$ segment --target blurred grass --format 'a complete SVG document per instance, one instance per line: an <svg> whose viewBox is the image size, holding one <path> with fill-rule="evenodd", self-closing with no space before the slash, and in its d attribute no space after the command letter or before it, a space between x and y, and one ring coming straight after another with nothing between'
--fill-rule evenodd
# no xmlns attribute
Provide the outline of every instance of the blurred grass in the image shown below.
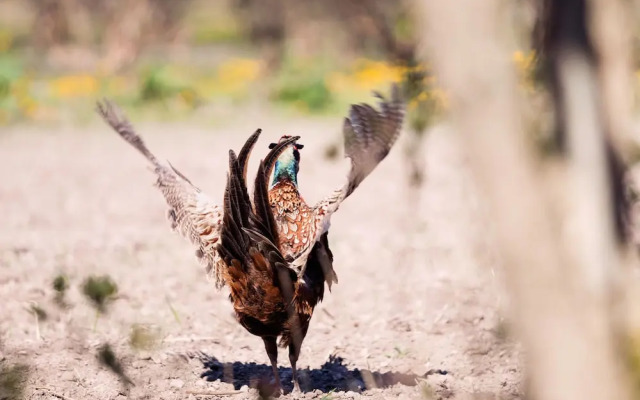
<svg viewBox="0 0 640 400"><path fill-rule="evenodd" d="M84 282L82 286L82 292L96 309L98 313L106 313L108 306L114 299L118 292L118 286L109 276L105 275L106 276L89 276Z"/></svg>
<svg viewBox="0 0 640 400"><path fill-rule="evenodd" d="M259 50L248 45L246 29L228 5L221 3L214 5L203 1L185 15L183 23L187 47L178 57L161 54L154 59L152 52L141 58L131 67L116 74L107 74L101 71L100 64L75 71L48 70L45 61L29 53L20 27L29 26L25 21L0 30L0 126L21 123L83 123L96 120L93 111L96 100L107 96L123 107L136 119L168 120L185 117L203 108L214 110L218 105L237 107L239 111L248 103L257 103L296 114L342 115L350 104L370 99L372 91L388 92L390 82L400 83L405 90L408 107L408 126L417 133L422 133L448 110L448 97L426 65L403 67L386 61L359 56L331 57L321 51L307 55L285 56L276 71L268 70ZM518 50L512 57L524 90L532 91L535 87L534 70L535 54ZM398 15L394 30L399 39L410 39L414 33L410 13Z"/></svg>
<svg viewBox="0 0 640 400"><path fill-rule="evenodd" d="M0 126L21 123L82 123L96 121L93 111L95 101L107 96L122 106L136 119L170 120L181 119L203 108L229 110L229 104L240 110L248 103L270 106L296 114L343 115L349 104L370 99L371 91L376 90L386 93L391 82L402 82L405 89L419 70L419 85L408 92L408 128L421 135L449 109L449 98L426 65L402 67L383 60L385 52L379 38L366 38L370 45L354 50L340 44L349 30L343 26L356 20L335 18L335 31L304 43L314 43L315 48L309 50L294 44L299 35L314 35L313 30L298 29L301 21L284 21L291 26L283 45L285 55L275 70L269 70L264 59L263 42L252 42L247 8L232 0L216 2L193 0L184 13L174 17L179 19L175 43L166 43L161 37L142 46L139 60L116 74L107 74L100 67L105 38L104 21L94 18L95 26L71 32L76 44L83 46L85 53L63 52L70 43L60 42L62 54L48 49L35 50L33 30L37 8L27 2L14 1L0 2ZM525 96L533 97L541 92L536 69L536 53L521 48L512 54L512 61ZM400 6L388 15L393 36L398 43L414 43L417 31L411 8ZM61 57L71 59L72 71L59 68ZM99 59L86 62L73 58L79 54ZM640 93L640 69L634 82L636 93ZM363 13L357 23L370 19L370 15ZM167 54L176 42L180 51ZM528 40L521 39L518 46L527 47ZM47 57L57 57L58 64Z"/></svg>
<svg viewBox="0 0 640 400"><path fill-rule="evenodd" d="M25 391L26 382L29 376L29 367L24 364L6 365L6 361L4 359L0 361L0 399L24 399Z"/></svg>
<svg viewBox="0 0 640 400"><path fill-rule="evenodd" d="M384 61L361 58L343 65L318 59L285 59L280 69L273 74L267 74L262 61L258 58L229 56L216 62L214 68L187 64L176 61L166 63L146 61L126 72L108 76L96 71L65 73L43 73L29 66L17 52L8 51L0 59L0 126L24 122L48 123L67 122L81 123L93 119L93 109L96 99L108 97L130 110L150 117L163 119L182 118L203 106L214 106L218 103L231 103L240 107L246 102L258 100L300 114L342 115L349 104L368 99L374 90L387 94L390 82L402 83L417 70L423 71L422 83L417 91L408 94L409 121L416 131L422 131L448 109L448 98L444 90L437 86L437 81L426 66L400 67ZM519 51L513 54L513 63L521 80L521 86L527 91L533 91L537 82L533 79L534 59L532 53Z"/></svg>
<svg viewBox="0 0 640 400"><path fill-rule="evenodd" d="M66 299L66 294L69 287L69 280L67 276L63 274L58 274L53 280L52 285L52 289L53 287L55 293L54 297L54 301L57 306L61 308L67 308L68 306Z"/></svg>
<svg viewBox="0 0 640 400"><path fill-rule="evenodd" d="M141 324L134 324L131 328L129 336L129 343L130 347L136 350L153 350L158 346L160 339L160 332L158 328L149 325Z"/></svg>

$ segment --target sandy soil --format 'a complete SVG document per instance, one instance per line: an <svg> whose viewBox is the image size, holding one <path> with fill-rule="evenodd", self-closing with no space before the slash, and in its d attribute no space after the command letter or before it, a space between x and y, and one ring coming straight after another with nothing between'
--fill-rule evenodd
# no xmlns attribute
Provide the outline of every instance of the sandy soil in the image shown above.
<svg viewBox="0 0 640 400"><path fill-rule="evenodd" d="M24 397L31 399L135 399L256 398L257 391L249 387L262 375L271 373L262 342L235 323L226 291L218 293L205 279L189 244L168 229L163 199L152 185L153 177L143 158L99 122L89 128L27 129L18 127L0 134L0 359L3 366L26 362L30 368ZM433 130L423 148L428 179L417 197L406 188L401 143L334 216L329 237L340 282L317 309L299 359L304 394L284 398L406 398L411 399L522 398L520 347L505 337L501 316L505 298L493 270L495 262L479 200L454 134L444 127ZM336 186L346 170L345 164L324 158L326 145L339 138L340 120L283 120L258 114L212 127L192 126L188 123L139 126L152 150L168 159L212 197L222 198L227 149L238 148L257 126L265 129L259 145L264 147L284 133L302 135L301 191L313 203ZM119 285L119 295L93 331L95 311L81 293L81 285L86 276L109 274ZM126 387L117 376L95 361L98 348L106 341L112 345L134 386ZM149 324L160 330L161 340L153 350L136 350L128 344L133 324ZM52 279L61 272L69 276L68 310L57 307L53 299ZM286 388L291 388L287 351L281 350L280 369ZM27 310L37 303L49 316L38 324L41 338L37 337L35 316ZM258 150L250 166L255 172ZM216 396L202 396L207 392L221 392Z"/></svg>

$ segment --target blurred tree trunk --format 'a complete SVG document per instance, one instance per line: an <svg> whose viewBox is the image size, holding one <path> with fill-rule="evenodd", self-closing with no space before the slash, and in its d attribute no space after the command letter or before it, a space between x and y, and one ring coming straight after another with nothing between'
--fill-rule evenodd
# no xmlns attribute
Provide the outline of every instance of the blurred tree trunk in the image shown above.
<svg viewBox="0 0 640 400"><path fill-rule="evenodd" d="M34 29L32 29L32 41L37 48L44 49L56 45L68 43L71 38L71 28L70 13L73 0L32 0L32 4L35 10L36 14L34 22Z"/></svg>
<svg viewBox="0 0 640 400"><path fill-rule="evenodd" d="M285 16L285 9L290 4L285 0L236 0L235 5L236 11L246 30L246 34L252 43L259 47L262 54L262 58L265 62L267 72L273 73L279 69L283 61L285 48L285 42L287 31Z"/></svg>
<svg viewBox="0 0 640 400"><path fill-rule="evenodd" d="M407 13L407 1L398 2L390 0L371 1L367 0L328 0L320 2L302 2L290 0L235 0L235 8L250 40L262 49L268 64L273 70L278 68L287 46L298 56L317 56L326 51L333 51L344 59L352 56L375 52L397 62L406 63L414 58L415 40L399 41L394 32L394 24L400 14Z"/></svg>
<svg viewBox="0 0 640 400"><path fill-rule="evenodd" d="M32 0L30 4L35 13L34 24L31 35L31 41L33 45L46 60L49 65L55 68L78 69L89 68L95 64L95 57L92 52L94 33L89 9L85 5L86 0Z"/></svg>
<svg viewBox="0 0 640 400"><path fill-rule="evenodd" d="M622 240L629 240L629 224L630 206L627 199L625 186L626 164L621 154L622 148L629 148L626 131L630 125L631 96L629 83L630 69L626 64L630 56L619 47L630 48L630 43L620 43L623 39L615 36L616 29L607 29L598 51L594 48L593 37L589 29L595 3L589 4L583 0L569 0L560 2L544 0L539 3L537 19L533 34L533 43L537 52L544 82L552 95L554 112L555 148L561 153L567 153L566 132L567 127L564 88L560 81L561 58L567 48L580 49L589 63L599 74L602 92L605 96L608 90L614 90L599 112L604 120L605 133L604 137L611 194L615 204L614 213L618 238ZM624 30L627 30L623 19L618 18L620 14L611 20L619 22ZM612 52L620 56L606 56ZM614 138L618 138L619 146L615 144ZM612 0L611 5L615 7L616 0ZM607 118L613 112L615 118ZM623 35L631 37L626 31ZM611 65L602 66L603 62ZM605 70L612 73L603 74Z"/></svg>
<svg viewBox="0 0 640 400"><path fill-rule="evenodd" d="M170 0L137 0L133 2L113 1L105 4L104 16L105 14L103 45L104 49L102 65L105 72L110 73L123 69L136 61L144 48L150 45L161 45L166 46L177 43L181 40L181 26L182 18L191 2L187 0L174 1Z"/></svg>
<svg viewBox="0 0 640 400"><path fill-rule="evenodd" d="M424 2L424 16L429 30L424 33L440 78L450 94L454 121L463 136L472 167L489 203L508 289L513 304L512 315L518 337L524 345L530 397L540 400L565 400L595 398L630 399L630 393L611 298L624 259L616 233L615 198L611 190L611 170L606 141L607 123L603 116L603 100L592 50L585 46L584 36L592 28L576 0L554 3L561 8L574 3L574 12L551 10L549 18L557 35L551 47L556 49L556 82L560 87L560 97L564 140L562 156L548 164L549 158L542 158L524 132L520 102L516 95L514 71L510 67L498 0L479 2L455 0L446 2Z"/></svg>
<svg viewBox="0 0 640 400"><path fill-rule="evenodd" d="M151 21L151 17L152 13L150 0L137 0L126 5L122 2L116 1L112 1L105 5L105 25L103 41L103 46L104 50L102 60L103 73L112 73L134 62L139 55L141 48L144 43L144 33Z"/></svg>
<svg viewBox="0 0 640 400"><path fill-rule="evenodd" d="M102 68L108 73L122 69L136 60L144 47L157 44L163 45L174 44L181 40L181 26L182 18L190 4L191 0L138 0L129 2L124 0L32 0L31 4L36 15L34 25L32 41L37 48L56 55L54 58L67 66L84 53L92 53L97 40L102 48ZM81 64L86 65L85 61L77 61Z"/></svg>

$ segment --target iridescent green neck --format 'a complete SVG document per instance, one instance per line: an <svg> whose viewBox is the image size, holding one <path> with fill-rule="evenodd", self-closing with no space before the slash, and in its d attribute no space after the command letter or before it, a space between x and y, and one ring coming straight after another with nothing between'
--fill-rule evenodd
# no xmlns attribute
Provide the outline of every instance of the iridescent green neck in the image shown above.
<svg viewBox="0 0 640 400"><path fill-rule="evenodd" d="M272 188L276 184L281 181L288 181L293 182L296 187L298 186L297 177L298 167L297 162L293 161L289 162L284 162L277 160L274 167L273 179L271 183Z"/></svg>
<svg viewBox="0 0 640 400"><path fill-rule="evenodd" d="M298 184L297 179L297 174L299 170L299 156L297 156L293 148L289 148L283 152L277 160L274 166L273 178L271 184L271 188L277 183L281 181L290 181L297 187Z"/></svg>

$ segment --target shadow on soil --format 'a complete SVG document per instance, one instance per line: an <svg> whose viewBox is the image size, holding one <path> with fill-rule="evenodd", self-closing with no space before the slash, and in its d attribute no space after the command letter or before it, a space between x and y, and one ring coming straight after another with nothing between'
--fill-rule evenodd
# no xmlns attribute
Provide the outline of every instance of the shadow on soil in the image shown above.
<svg viewBox="0 0 640 400"><path fill-rule="evenodd" d="M375 372L367 370L351 369L345 364L343 357L332 356L318 369L298 369L300 385L303 392L318 390L325 393L333 391L338 392L345 391L362 392L372 388L382 388L400 384L408 386L416 386L420 380L434 374L446 375L448 371L440 370L431 370L423 375L409 374L393 372ZM235 362L231 363L224 363L215 358L201 353L200 358L206 370L200 376L209 381L220 381L234 384L236 391L245 385L259 389L264 388L272 381L272 370L270 365L263 364ZM290 392L293 388L291 368L279 367L279 372L285 392Z"/></svg>

